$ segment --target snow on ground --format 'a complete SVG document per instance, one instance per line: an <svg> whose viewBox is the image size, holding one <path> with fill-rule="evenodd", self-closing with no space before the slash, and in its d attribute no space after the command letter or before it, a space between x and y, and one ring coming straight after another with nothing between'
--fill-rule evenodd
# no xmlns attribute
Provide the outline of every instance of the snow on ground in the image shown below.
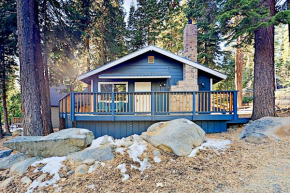
<svg viewBox="0 0 290 193"><path fill-rule="evenodd" d="M92 166L91 165L88 171L89 174L96 170L100 164L103 168L105 165L105 163L96 161Z"/></svg>
<svg viewBox="0 0 290 193"><path fill-rule="evenodd" d="M129 179L130 176L124 172L128 171L126 169L126 165L124 162L123 164L119 164L116 168L117 170L118 168L123 176L122 181L124 181L128 179Z"/></svg>
<svg viewBox="0 0 290 193"><path fill-rule="evenodd" d="M128 148L129 150L127 151L130 157L135 162L139 162L140 164L140 168L138 169L142 172L141 173L146 169L151 167L150 162L149 164L148 158L145 157L142 161L139 159L139 155L140 157L146 149L147 147L147 142L144 141L141 137L137 135L133 135L133 144Z"/></svg>
<svg viewBox="0 0 290 193"><path fill-rule="evenodd" d="M62 162L67 159L65 158L67 157L49 157L51 158L46 158L42 160L34 162L31 166L36 167L36 168L34 171L35 173L40 171L44 174L46 173L54 177L50 178L52 179L42 182L42 181L37 179L33 181L31 185L28 188L27 193L33 192L36 187L40 187L49 186L56 183L56 182L60 180L59 171L63 166ZM38 167L37 168L38 164L46 164L42 167Z"/></svg>
<svg viewBox="0 0 290 193"><path fill-rule="evenodd" d="M156 163L160 163L161 162L161 158L159 156L155 155L154 158L154 162Z"/></svg>
<svg viewBox="0 0 290 193"><path fill-rule="evenodd" d="M201 144L200 146L195 148L188 156L189 157L195 157L198 151L203 150L205 150L210 149L215 150L216 153L218 153L218 150L224 151L223 150L227 149L232 142L233 141L220 139L215 139L207 138L205 143Z"/></svg>
<svg viewBox="0 0 290 193"><path fill-rule="evenodd" d="M80 134L83 134L81 135L91 132L90 130L86 129L78 129Z"/></svg>
<svg viewBox="0 0 290 193"><path fill-rule="evenodd" d="M102 142L107 138L108 141L112 144L114 144L114 141L112 137L110 136L104 136L100 137L96 139L93 140L91 146L86 149L92 149L102 146Z"/></svg>

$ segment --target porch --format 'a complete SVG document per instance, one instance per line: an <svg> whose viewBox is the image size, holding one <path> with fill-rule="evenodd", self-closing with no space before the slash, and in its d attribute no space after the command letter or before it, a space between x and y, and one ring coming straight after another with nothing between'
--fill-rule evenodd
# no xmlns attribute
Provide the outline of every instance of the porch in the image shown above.
<svg viewBox="0 0 290 193"><path fill-rule="evenodd" d="M162 91L160 92L73 92L62 98L59 102L59 117L72 121L165 121L180 118L184 118L195 121L214 120L231 122L236 123L241 123L246 122L246 119L239 119L237 111L237 91L211 91L179 92Z"/></svg>

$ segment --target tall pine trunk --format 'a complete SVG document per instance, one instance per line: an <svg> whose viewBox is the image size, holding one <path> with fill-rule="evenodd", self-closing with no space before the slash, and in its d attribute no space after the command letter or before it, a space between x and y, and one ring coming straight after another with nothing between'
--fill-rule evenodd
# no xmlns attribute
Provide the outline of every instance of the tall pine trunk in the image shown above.
<svg viewBox="0 0 290 193"><path fill-rule="evenodd" d="M3 110L4 118L5 128L5 132L10 133L9 126L8 118L7 103L7 97L6 90L7 92L6 85L6 78L5 65L3 68L3 75L1 83L2 87L2 100Z"/></svg>
<svg viewBox="0 0 290 193"><path fill-rule="evenodd" d="M0 117L0 139L4 138L3 137L3 133L2 126L1 114ZM1 112L1 107L0 110Z"/></svg>
<svg viewBox="0 0 290 193"><path fill-rule="evenodd" d="M255 120L267 116L275 116L275 87L274 64L274 27L275 26L271 25L267 27L262 27L258 28L255 32L255 43L254 66L254 91L253 112L252 119ZM262 0L261 5L270 10L271 16L275 15L275 0Z"/></svg>
<svg viewBox="0 0 290 193"><path fill-rule="evenodd" d="M21 92L22 100L23 118L23 122L24 135L40 136L44 135L43 124L41 113L41 100L39 86L39 73L37 67L37 62L39 61L37 58L37 48L39 48L38 42L36 39L37 33L40 33L37 27L35 8L36 5L34 0L17 0L17 17L18 39L19 48L20 56L20 76Z"/></svg>
<svg viewBox="0 0 290 193"><path fill-rule="evenodd" d="M238 92L237 103L238 107L241 107L242 105L242 101L243 97L242 93L243 85L243 75L244 63L243 59L244 55L242 49L240 48L236 48L235 59L235 87ZM236 41L237 45L241 43L242 43L242 38L243 37L239 36Z"/></svg>
<svg viewBox="0 0 290 193"><path fill-rule="evenodd" d="M45 66L42 54L41 39L39 25L39 21L38 17L39 11L37 1L35 1L35 23L38 33L34 33L36 44L35 43L36 51L36 61L39 74L39 85L41 100L41 113L43 122L44 134L44 135L48 135L53 132L51 117L51 110L49 94L49 81L46 77L46 73ZM44 9L44 10L46 14L46 9ZM46 3L45 0L44 3Z"/></svg>

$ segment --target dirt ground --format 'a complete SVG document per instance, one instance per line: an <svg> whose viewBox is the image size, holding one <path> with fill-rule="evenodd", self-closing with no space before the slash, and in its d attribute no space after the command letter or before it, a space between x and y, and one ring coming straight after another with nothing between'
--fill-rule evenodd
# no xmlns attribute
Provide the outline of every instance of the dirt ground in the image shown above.
<svg viewBox="0 0 290 193"><path fill-rule="evenodd" d="M43 192L148 192L239 192L250 192L273 193L290 192L290 137L284 138L280 141L268 141L262 144L251 144L239 139L238 136L244 126L231 128L227 132L215 134L207 134L208 138L228 139L232 141L232 145L224 152L216 152L212 150L200 151L196 157L178 157L172 154L160 151L161 162L156 164L153 160L155 148L148 144L145 156L150 160L151 167L142 173L135 169L129 168L130 164L137 165L138 163L131 160L128 155L122 155L117 153L116 158L105 163L105 167L100 166L97 170L92 173L80 178L73 176L75 175L67 176L67 172L77 167L66 162L65 166L60 172L61 177L65 179L59 181L57 187L52 186L39 189ZM26 192L27 188L22 185L20 181L21 177L15 177L14 182L4 192ZM122 176L119 169L114 169L121 163L126 163L127 167L127 173L131 177L127 180L122 182ZM36 179L41 174L33 173L34 168L31 167L25 175L32 179ZM8 171L0 171L0 181L7 178Z"/></svg>

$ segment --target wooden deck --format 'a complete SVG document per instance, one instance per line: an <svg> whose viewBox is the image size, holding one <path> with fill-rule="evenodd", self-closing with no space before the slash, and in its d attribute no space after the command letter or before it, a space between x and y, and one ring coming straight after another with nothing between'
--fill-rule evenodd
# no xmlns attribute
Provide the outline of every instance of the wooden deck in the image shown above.
<svg viewBox="0 0 290 193"><path fill-rule="evenodd" d="M147 120L149 121L170 120L178 118L186 118L192 120L238 120L237 107L237 91L210 91L208 92L134 92L112 93L103 93L97 92L71 93L61 99L59 106L59 116L72 121L133 121L131 120L142 121Z"/></svg>

